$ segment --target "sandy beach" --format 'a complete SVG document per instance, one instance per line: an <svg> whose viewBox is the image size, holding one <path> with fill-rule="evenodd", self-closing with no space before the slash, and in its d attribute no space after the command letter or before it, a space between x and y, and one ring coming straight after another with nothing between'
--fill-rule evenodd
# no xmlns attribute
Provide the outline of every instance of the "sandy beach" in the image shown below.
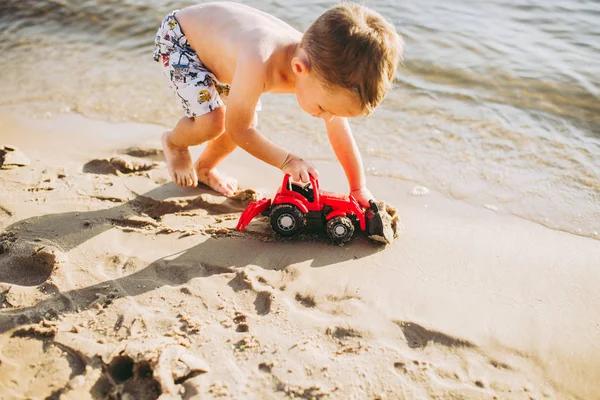
<svg viewBox="0 0 600 400"><path fill-rule="evenodd" d="M370 176L371 191L398 208L403 226L401 236L390 246L381 246L360 235L344 247L331 244L324 234L308 234L286 241L275 236L264 218L258 218L242 234L233 229L248 199L228 199L203 188L184 189L170 183L160 150L158 125L102 122L71 114L35 119L5 113L0 116L0 145L16 145L31 162L28 166L0 170L0 398L5 399L297 398L372 399L600 399L600 247L597 240L558 231L496 211L445 198L432 190L422 196L414 183ZM282 173L237 150L221 169L238 177L242 187L270 197L281 183ZM321 173L321 187L334 191L346 190L342 170L335 163L315 161ZM110 158L132 153L143 170L123 173L109 163Z"/></svg>
<svg viewBox="0 0 600 400"><path fill-rule="evenodd" d="M203 188L181 188L170 181L160 144L161 133L180 119L183 109L153 59L155 33L166 15L197 1L5 0L0 1L0 330L0 399L341 399L513 399L600 400L600 10L597 0L506 2L371 0L365 3L388 18L405 38L405 58L384 101L369 118L352 118L352 132L362 156L368 186L377 198L398 208L402 231L394 243L385 247L358 233L346 246L333 245L324 233L307 233L285 240L275 235L265 217L256 218L243 233L233 229L250 199L275 194L283 174L238 149L219 168L238 179L243 191L232 199ZM316 164L322 190L344 192L349 189L321 122L301 110L294 95L265 93L257 127L266 138ZM336 0L241 0L303 31Z"/></svg>

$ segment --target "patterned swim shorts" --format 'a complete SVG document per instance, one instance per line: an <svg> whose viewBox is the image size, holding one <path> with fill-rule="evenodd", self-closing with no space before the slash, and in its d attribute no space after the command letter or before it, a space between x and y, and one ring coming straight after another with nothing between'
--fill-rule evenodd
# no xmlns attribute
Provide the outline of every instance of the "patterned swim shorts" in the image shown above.
<svg viewBox="0 0 600 400"><path fill-rule="evenodd" d="M208 113L224 105L231 86L218 81L213 73L205 67L194 50L190 46L187 39L175 17L177 10L166 16L157 32L155 41L154 60L161 63L164 75L169 79L171 87L180 99L186 116L192 118ZM260 102L255 109L260 110Z"/></svg>

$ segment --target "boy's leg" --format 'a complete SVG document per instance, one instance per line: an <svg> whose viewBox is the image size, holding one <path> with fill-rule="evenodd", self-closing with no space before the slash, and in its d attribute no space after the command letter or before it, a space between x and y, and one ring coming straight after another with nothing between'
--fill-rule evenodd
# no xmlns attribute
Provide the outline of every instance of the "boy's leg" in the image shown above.
<svg viewBox="0 0 600 400"><path fill-rule="evenodd" d="M195 163L194 167L199 181L207 185L217 192L227 195L231 195L237 190L238 186L237 180L228 176L222 175L216 170L216 166L226 157L234 151L237 146L226 132L218 137L210 141L207 145L205 149ZM253 128L257 126L257 114L255 113L254 119L252 124Z"/></svg>
<svg viewBox="0 0 600 400"><path fill-rule="evenodd" d="M208 142L205 149L195 163L194 168L199 181L207 185L217 192L227 195L233 195L238 187L237 180L231 177L220 174L216 169L216 165L232 152L237 146L227 134L223 133L218 137Z"/></svg>
<svg viewBox="0 0 600 400"><path fill-rule="evenodd" d="M194 169L188 147L200 144L219 136L224 132L224 119L225 111L222 107L211 112L194 118L184 117L180 119L173 130L165 132L162 137L163 149L169 172L174 182L182 186L196 186L198 181L195 169Z"/></svg>

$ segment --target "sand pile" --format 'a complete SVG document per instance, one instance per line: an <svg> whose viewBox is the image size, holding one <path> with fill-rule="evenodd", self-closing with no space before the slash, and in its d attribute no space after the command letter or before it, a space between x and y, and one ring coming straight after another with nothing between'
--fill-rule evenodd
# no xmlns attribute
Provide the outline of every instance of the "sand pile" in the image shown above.
<svg viewBox="0 0 600 400"><path fill-rule="evenodd" d="M8 169L26 166L30 164L30 160L26 157L24 153L14 146L8 145L0 145L0 169Z"/></svg>
<svg viewBox="0 0 600 400"><path fill-rule="evenodd" d="M384 202L378 202L377 205L378 214L382 225L382 235L375 234L369 235L369 238L375 241L386 244L392 244L395 238L399 236L401 228L401 222L396 208Z"/></svg>

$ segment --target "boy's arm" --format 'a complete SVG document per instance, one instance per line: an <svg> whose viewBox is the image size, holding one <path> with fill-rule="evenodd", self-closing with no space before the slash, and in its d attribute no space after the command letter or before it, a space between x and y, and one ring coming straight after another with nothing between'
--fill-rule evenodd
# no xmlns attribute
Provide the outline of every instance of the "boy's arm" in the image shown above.
<svg viewBox="0 0 600 400"><path fill-rule="evenodd" d="M227 108L225 120L225 129L235 143L250 154L273 166L280 168L290 152L266 139L259 131L251 126L254 117L256 105L264 87L264 71L259 61L240 59L233 78L227 101Z"/></svg>
<svg viewBox="0 0 600 400"><path fill-rule="evenodd" d="M257 129L251 126L254 116L256 105L264 89L265 75L264 64L254 57L240 57L232 82L230 91L227 101L227 110L225 120L225 129L235 143L250 154L292 176L295 181L309 182L309 173L318 178L318 173L313 166L288 151L265 138Z"/></svg>
<svg viewBox="0 0 600 400"><path fill-rule="evenodd" d="M341 165L344 170L349 184L351 193L359 202L362 206L369 207L368 201L374 198L366 187L366 183L361 156L353 136L347 119L343 117L334 117L325 123L330 143Z"/></svg>

